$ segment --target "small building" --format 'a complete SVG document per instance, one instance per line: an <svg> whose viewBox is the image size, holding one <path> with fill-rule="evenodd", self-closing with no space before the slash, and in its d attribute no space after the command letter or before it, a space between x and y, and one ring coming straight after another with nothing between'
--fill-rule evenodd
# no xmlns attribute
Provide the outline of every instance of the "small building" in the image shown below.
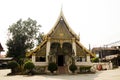
<svg viewBox="0 0 120 80"><path fill-rule="evenodd" d="M1 52L5 50L3 48L0 42L0 69L4 69L8 67L7 66L8 62L12 60L12 58L8 58L7 56L7 58L3 55L1 55Z"/></svg>
<svg viewBox="0 0 120 80"><path fill-rule="evenodd" d="M113 46L111 47L94 47L92 50L92 52L96 54L97 57L99 57L100 61L112 61L114 66L114 63L116 65L120 65L120 46Z"/></svg>
<svg viewBox="0 0 120 80"><path fill-rule="evenodd" d="M0 55L1 57L1 52L5 50L3 48L0 42Z"/></svg>
<svg viewBox="0 0 120 80"><path fill-rule="evenodd" d="M70 27L65 18L62 11L61 12L54 26L53 27L48 33L45 37L42 43L39 45L32 51L28 53L27 52L27 56L32 56L32 62L37 66L45 66L47 67L49 62L55 62L58 66L58 71L60 74L61 68L62 66L63 71L67 71L64 73L68 72L68 67L71 63L72 61L71 57L74 57L75 61L75 63L77 66L84 65L91 65L90 58L90 57L94 57L94 54L93 54L83 46L80 42L79 36L77 35L76 34Z"/></svg>

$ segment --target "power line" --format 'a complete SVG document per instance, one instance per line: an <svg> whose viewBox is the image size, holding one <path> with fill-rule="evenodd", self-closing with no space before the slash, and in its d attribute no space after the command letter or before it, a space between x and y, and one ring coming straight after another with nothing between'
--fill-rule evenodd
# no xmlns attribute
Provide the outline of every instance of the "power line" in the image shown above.
<svg viewBox="0 0 120 80"><path fill-rule="evenodd" d="M108 46L120 43L120 39L119 41L113 42L105 45L103 45L107 47Z"/></svg>

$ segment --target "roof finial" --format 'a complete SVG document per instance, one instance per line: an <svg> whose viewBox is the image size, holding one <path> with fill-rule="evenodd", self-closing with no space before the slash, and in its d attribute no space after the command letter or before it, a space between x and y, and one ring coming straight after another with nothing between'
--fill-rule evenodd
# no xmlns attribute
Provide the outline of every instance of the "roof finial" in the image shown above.
<svg viewBox="0 0 120 80"><path fill-rule="evenodd" d="M63 12L63 4L61 2L61 15Z"/></svg>
<svg viewBox="0 0 120 80"><path fill-rule="evenodd" d="M63 2L61 5L61 11L63 7Z"/></svg>

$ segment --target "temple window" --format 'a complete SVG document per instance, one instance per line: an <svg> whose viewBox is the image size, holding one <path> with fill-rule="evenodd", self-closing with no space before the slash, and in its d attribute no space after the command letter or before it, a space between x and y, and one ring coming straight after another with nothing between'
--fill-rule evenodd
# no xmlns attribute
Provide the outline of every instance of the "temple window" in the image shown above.
<svg viewBox="0 0 120 80"><path fill-rule="evenodd" d="M86 61L84 57L82 57L82 62L85 62Z"/></svg>
<svg viewBox="0 0 120 80"><path fill-rule="evenodd" d="M82 57L77 57L77 62L82 62Z"/></svg>
<svg viewBox="0 0 120 80"><path fill-rule="evenodd" d="M77 57L77 62L85 62L86 60L86 58L84 57Z"/></svg>
<svg viewBox="0 0 120 80"><path fill-rule="evenodd" d="M46 57L44 56L38 56L40 57L36 57L36 62L45 62L46 61Z"/></svg>

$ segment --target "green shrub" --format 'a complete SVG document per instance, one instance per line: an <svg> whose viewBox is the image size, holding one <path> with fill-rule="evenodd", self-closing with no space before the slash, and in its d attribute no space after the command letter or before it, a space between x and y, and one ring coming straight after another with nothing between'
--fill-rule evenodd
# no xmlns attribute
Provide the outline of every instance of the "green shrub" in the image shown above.
<svg viewBox="0 0 120 80"><path fill-rule="evenodd" d="M19 65L16 61L12 61L8 62L8 68L12 69L11 70L11 73L16 73L18 69Z"/></svg>
<svg viewBox="0 0 120 80"><path fill-rule="evenodd" d="M56 71L58 68L57 64L53 62L51 63L49 63L48 68L48 69L51 73L55 73L53 72Z"/></svg>
<svg viewBox="0 0 120 80"><path fill-rule="evenodd" d="M91 66L80 66L79 68L80 72L90 72Z"/></svg>
<svg viewBox="0 0 120 80"><path fill-rule="evenodd" d="M75 73L76 69L77 71L77 66L75 64L71 64L69 67L69 70L73 73Z"/></svg>
<svg viewBox="0 0 120 80"><path fill-rule="evenodd" d="M35 74L45 74L46 68L48 66L35 66L34 71Z"/></svg>
<svg viewBox="0 0 120 80"><path fill-rule="evenodd" d="M20 72L24 72L23 71L24 59L20 58L22 59L19 59L18 64L20 65L19 70Z"/></svg>
<svg viewBox="0 0 120 80"><path fill-rule="evenodd" d="M80 66L80 68L79 66L80 72L84 72L85 71L85 67L84 66Z"/></svg>
<svg viewBox="0 0 120 80"><path fill-rule="evenodd" d="M32 62L29 61L24 64L24 69L28 71L28 73L32 73L33 69L35 66Z"/></svg>
<svg viewBox="0 0 120 80"><path fill-rule="evenodd" d="M18 60L19 65L23 65L24 63L24 59L19 59L19 62Z"/></svg>
<svg viewBox="0 0 120 80"><path fill-rule="evenodd" d="M92 62L99 62L99 58L95 57L97 58L92 58Z"/></svg>

